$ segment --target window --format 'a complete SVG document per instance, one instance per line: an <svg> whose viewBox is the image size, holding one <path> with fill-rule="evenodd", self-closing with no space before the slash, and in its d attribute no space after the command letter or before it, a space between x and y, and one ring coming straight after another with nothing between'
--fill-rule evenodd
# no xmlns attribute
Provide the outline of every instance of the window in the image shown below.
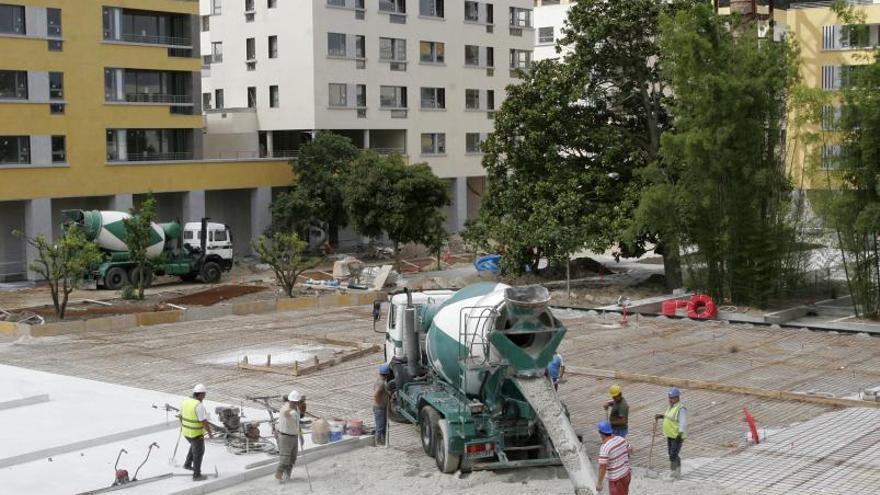
<svg viewBox="0 0 880 495"><path fill-rule="evenodd" d="M331 83L329 85L329 106L334 107L347 107L347 84Z"/></svg>
<svg viewBox="0 0 880 495"><path fill-rule="evenodd" d="M212 10L211 8L212 15L220 15L222 11L222 0L211 0L211 2Z"/></svg>
<svg viewBox="0 0 880 495"><path fill-rule="evenodd" d="M254 0L245 0L245 12L253 12L255 9L254 4Z"/></svg>
<svg viewBox="0 0 880 495"><path fill-rule="evenodd" d="M257 104L257 91L256 87L247 87L247 104L248 108L256 108Z"/></svg>
<svg viewBox="0 0 880 495"><path fill-rule="evenodd" d="M210 110L212 106L212 94L210 93L203 93L202 96L202 104L203 110Z"/></svg>
<svg viewBox="0 0 880 495"><path fill-rule="evenodd" d="M527 69L531 63L531 59L532 51L524 50L510 49L510 69Z"/></svg>
<svg viewBox="0 0 880 495"><path fill-rule="evenodd" d="M361 35L355 35L356 58L362 59L366 58L365 36Z"/></svg>
<svg viewBox="0 0 880 495"><path fill-rule="evenodd" d="M406 39L386 38L380 38L380 54L379 56L380 60L389 61L406 61Z"/></svg>
<svg viewBox="0 0 880 495"><path fill-rule="evenodd" d="M212 63L219 63L223 61L223 49L222 42L212 42Z"/></svg>
<svg viewBox="0 0 880 495"><path fill-rule="evenodd" d="M216 89L215 92L215 104L217 109L223 109L224 107L224 90L222 89Z"/></svg>
<svg viewBox="0 0 880 495"><path fill-rule="evenodd" d="M380 106L383 108L407 108L407 88L404 86L380 86Z"/></svg>
<svg viewBox="0 0 880 495"><path fill-rule="evenodd" d="M509 7L509 26L515 28L527 28L531 27L531 19L532 11L528 9Z"/></svg>
<svg viewBox="0 0 880 495"><path fill-rule="evenodd" d="M53 8L46 8L47 20L47 34L51 37L60 37L62 34L62 26L61 9Z"/></svg>
<svg viewBox="0 0 880 495"><path fill-rule="evenodd" d="M26 71L20 71L0 70L0 99L17 99L24 100L28 99L28 80Z"/></svg>
<svg viewBox="0 0 880 495"><path fill-rule="evenodd" d="M53 100L64 100L64 74L61 72L49 72L49 98Z"/></svg>
<svg viewBox="0 0 880 495"><path fill-rule="evenodd" d="M838 168L842 155L842 147L838 144L827 144L822 146L820 170L834 170Z"/></svg>
<svg viewBox="0 0 880 495"><path fill-rule="evenodd" d="M486 99L487 100L486 105L487 110L494 110L495 108L495 94L494 90L487 90L487 94Z"/></svg>
<svg viewBox="0 0 880 495"><path fill-rule="evenodd" d="M278 58L278 43L277 36L268 36L268 58L273 59Z"/></svg>
<svg viewBox="0 0 880 495"><path fill-rule="evenodd" d="M366 85L362 84L358 84L356 87L356 104L358 108L367 108Z"/></svg>
<svg viewBox="0 0 880 495"><path fill-rule="evenodd" d="M445 59L445 45L441 42L420 41L420 61L427 63L443 63Z"/></svg>
<svg viewBox="0 0 880 495"><path fill-rule="evenodd" d="M340 57L346 57L346 35L342 33L328 33L328 52L329 56Z"/></svg>
<svg viewBox="0 0 880 495"><path fill-rule="evenodd" d="M445 109L445 88L429 88L423 87L421 90L421 108L426 109Z"/></svg>
<svg viewBox="0 0 880 495"><path fill-rule="evenodd" d="M480 110L480 91L477 89L466 89L465 91L466 109L471 110Z"/></svg>
<svg viewBox="0 0 880 495"><path fill-rule="evenodd" d="M443 18L444 16L444 0L420 0L420 16Z"/></svg>
<svg viewBox="0 0 880 495"><path fill-rule="evenodd" d="M551 25L550 27L540 27L538 30L538 43L541 44L553 43L554 39L554 29Z"/></svg>
<svg viewBox="0 0 880 495"><path fill-rule="evenodd" d="M327 4L332 6L341 7L345 7L346 5L346 0L327 0Z"/></svg>
<svg viewBox="0 0 880 495"><path fill-rule="evenodd" d="M279 108L279 85L271 85L269 88L269 101L270 99L269 106L272 108Z"/></svg>
<svg viewBox="0 0 880 495"><path fill-rule="evenodd" d="M482 153L482 141L480 133L466 133L466 153Z"/></svg>
<svg viewBox="0 0 880 495"><path fill-rule="evenodd" d="M486 53L485 51L486 57L486 67L494 67L494 48L492 47L486 47Z"/></svg>
<svg viewBox="0 0 880 495"><path fill-rule="evenodd" d="M29 136L0 136L0 165L5 164L30 164L30 140Z"/></svg>
<svg viewBox="0 0 880 495"><path fill-rule="evenodd" d="M272 9L277 7L277 0L267 0L267 8Z"/></svg>
<svg viewBox="0 0 880 495"><path fill-rule="evenodd" d="M480 61L479 58L480 51L480 47L475 45L465 45L465 65L474 66L478 66Z"/></svg>
<svg viewBox="0 0 880 495"><path fill-rule="evenodd" d="M256 59L256 47L255 38L246 38L246 61L252 61Z"/></svg>
<svg viewBox="0 0 880 495"><path fill-rule="evenodd" d="M445 143L445 133L423 133L421 136L421 154L442 154L446 152Z"/></svg>
<svg viewBox="0 0 880 495"><path fill-rule="evenodd" d="M379 11L386 12L404 14L406 13L406 0L379 0Z"/></svg>
<svg viewBox="0 0 880 495"><path fill-rule="evenodd" d="M0 5L0 33L9 34L22 35L26 35L25 10L25 6Z"/></svg>
<svg viewBox="0 0 880 495"><path fill-rule="evenodd" d="M488 2L485 6L486 10L486 16L485 23L488 24L493 24L494 22L494 11L493 4L489 3Z"/></svg>
<svg viewBox="0 0 880 495"><path fill-rule="evenodd" d="M201 17L201 32L209 32L210 30L210 17L209 15L205 15Z"/></svg>
<svg viewBox="0 0 880 495"><path fill-rule="evenodd" d="M66 141L65 136L52 136L51 141L52 163L64 163L67 161L66 154Z"/></svg>
<svg viewBox="0 0 880 495"><path fill-rule="evenodd" d="M479 3L475 1L465 1L465 12L464 17L466 21L479 22Z"/></svg>

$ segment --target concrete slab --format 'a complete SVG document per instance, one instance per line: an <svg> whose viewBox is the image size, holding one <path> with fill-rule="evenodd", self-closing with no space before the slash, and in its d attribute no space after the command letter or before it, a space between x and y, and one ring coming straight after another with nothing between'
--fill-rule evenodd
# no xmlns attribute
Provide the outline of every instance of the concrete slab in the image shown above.
<svg viewBox="0 0 880 495"><path fill-rule="evenodd" d="M36 395L24 397L17 399L0 400L0 410L27 406L44 402L48 402L50 400L48 394L39 394L41 395Z"/></svg>

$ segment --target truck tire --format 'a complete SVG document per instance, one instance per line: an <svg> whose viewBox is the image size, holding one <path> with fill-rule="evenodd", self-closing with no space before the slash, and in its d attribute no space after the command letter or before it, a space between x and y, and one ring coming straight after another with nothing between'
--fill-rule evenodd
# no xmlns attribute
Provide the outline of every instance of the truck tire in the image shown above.
<svg viewBox="0 0 880 495"><path fill-rule="evenodd" d="M451 474L458 470L461 463L461 456L450 453L448 438L449 437L445 427L441 426L438 422L435 432L435 461L438 468L443 474Z"/></svg>
<svg viewBox="0 0 880 495"><path fill-rule="evenodd" d="M129 273L129 279L132 286L137 287L142 276L139 268L136 267L131 269ZM144 277L144 288L147 288L151 286L153 281L153 273L148 267L143 270L145 272Z"/></svg>
<svg viewBox="0 0 880 495"><path fill-rule="evenodd" d="M129 281L126 271L120 267L116 266L108 269L105 275L103 284L106 289L113 290L118 290L123 288Z"/></svg>
<svg viewBox="0 0 880 495"><path fill-rule="evenodd" d="M423 449L429 457L435 457L436 447L436 432L440 418L439 413L431 406L427 405L422 407L419 413L419 420L420 438Z"/></svg>
<svg viewBox="0 0 880 495"><path fill-rule="evenodd" d="M216 262L210 261L204 264L200 272L201 277L203 282L210 284L214 284L220 281L222 273L221 267Z"/></svg>

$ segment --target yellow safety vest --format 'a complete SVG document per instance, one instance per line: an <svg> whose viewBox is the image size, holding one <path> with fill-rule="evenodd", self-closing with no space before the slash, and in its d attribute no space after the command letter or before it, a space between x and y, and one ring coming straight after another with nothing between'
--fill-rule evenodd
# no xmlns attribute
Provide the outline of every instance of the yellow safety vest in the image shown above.
<svg viewBox="0 0 880 495"><path fill-rule="evenodd" d="M679 426L679 417L682 406L680 401L673 406L671 406L665 411L662 429L664 435L669 438L677 438L680 433ZM686 434L682 434L682 438L685 438Z"/></svg>
<svg viewBox="0 0 880 495"><path fill-rule="evenodd" d="M201 402L194 398L187 398L182 403L180 411L180 420L184 437L189 438L196 438L205 435L204 425L199 421L196 409Z"/></svg>

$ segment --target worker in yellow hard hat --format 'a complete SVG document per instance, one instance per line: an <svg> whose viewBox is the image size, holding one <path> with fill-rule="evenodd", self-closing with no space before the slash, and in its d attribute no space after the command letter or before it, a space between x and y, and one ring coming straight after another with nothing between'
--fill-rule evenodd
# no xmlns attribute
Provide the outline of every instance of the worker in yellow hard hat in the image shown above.
<svg viewBox="0 0 880 495"><path fill-rule="evenodd" d="M609 388L608 393L611 399L604 404L604 408L608 414L608 420L612 427L614 435L625 438L628 433L628 422L629 410L628 405L622 394L622 390L619 385L615 384Z"/></svg>

